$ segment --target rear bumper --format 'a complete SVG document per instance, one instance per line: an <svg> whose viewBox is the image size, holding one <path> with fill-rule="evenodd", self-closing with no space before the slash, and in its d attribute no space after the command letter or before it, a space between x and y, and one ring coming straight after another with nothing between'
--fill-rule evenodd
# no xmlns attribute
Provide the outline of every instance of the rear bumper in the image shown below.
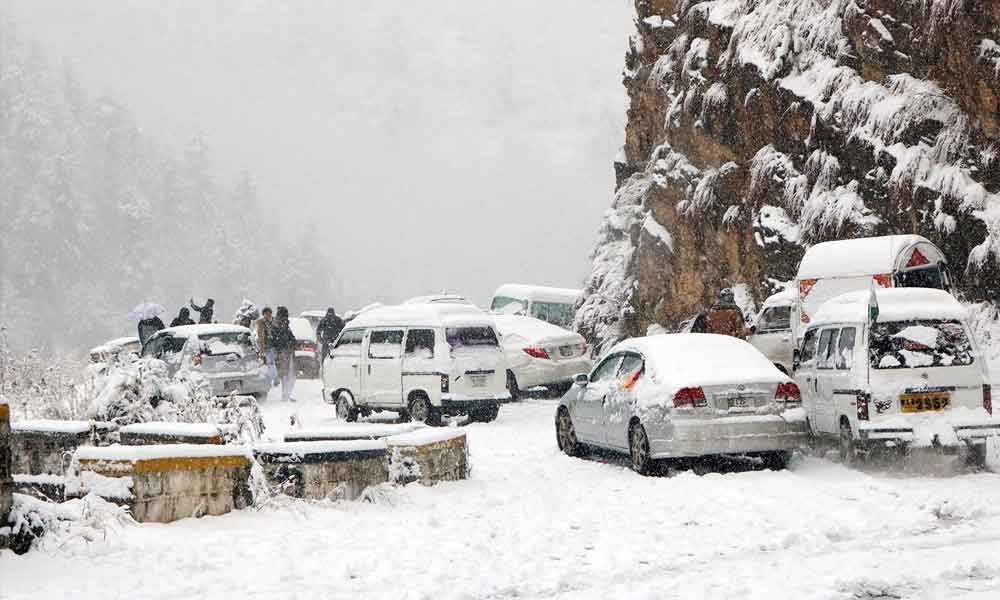
<svg viewBox="0 0 1000 600"><path fill-rule="evenodd" d="M227 382L240 381L241 387L237 394L249 395L269 392L270 386L263 372L253 374L239 373L205 375L208 381L213 395L220 396L228 395L225 388Z"/></svg>
<svg viewBox="0 0 1000 600"><path fill-rule="evenodd" d="M778 415L748 417L728 417L710 420L692 419L674 419L657 428L646 423L652 457L656 459L710 455L782 451L794 450L808 444L810 436L807 423L800 419L785 419Z"/></svg>
<svg viewBox="0 0 1000 600"><path fill-rule="evenodd" d="M899 444L923 446L985 445L988 438L1000 436L1000 421L988 421L942 425L927 431L910 426L902 426L898 424L882 426L875 424L864 423L859 428L858 434L862 443L875 444L892 442Z"/></svg>
<svg viewBox="0 0 1000 600"><path fill-rule="evenodd" d="M440 407L443 413L448 415L463 414L474 411L498 408L501 402L509 401L510 397L509 393L486 397L472 397L455 394L442 394Z"/></svg>
<svg viewBox="0 0 1000 600"><path fill-rule="evenodd" d="M558 385L572 382L575 376L580 373L589 373L592 366L590 359L579 358L560 361L540 360L534 360L526 365L512 369L515 375L519 388L524 389L544 385Z"/></svg>

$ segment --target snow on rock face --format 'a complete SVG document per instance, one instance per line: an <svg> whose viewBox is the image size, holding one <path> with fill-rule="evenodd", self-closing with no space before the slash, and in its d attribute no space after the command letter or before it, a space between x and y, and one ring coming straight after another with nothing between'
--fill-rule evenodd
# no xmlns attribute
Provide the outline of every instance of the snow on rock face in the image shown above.
<svg viewBox="0 0 1000 600"><path fill-rule="evenodd" d="M671 328L708 307L720 288L746 284L756 303L793 278L804 248L827 240L906 233L923 235L943 249L959 290L972 300L988 300L1000 293L1000 79L1000 11L994 2L884 0L864 3L851 0L780 0L680 2L637 0L637 38L626 53L624 82L631 101L623 151L615 162L619 189L599 232L590 276L576 326L600 349L621 338L642 334L654 322Z"/></svg>

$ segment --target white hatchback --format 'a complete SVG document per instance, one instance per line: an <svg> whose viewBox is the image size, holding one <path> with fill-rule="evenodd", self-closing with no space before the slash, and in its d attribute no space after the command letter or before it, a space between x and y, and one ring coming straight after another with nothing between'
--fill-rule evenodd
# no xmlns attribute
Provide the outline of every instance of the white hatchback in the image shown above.
<svg viewBox="0 0 1000 600"><path fill-rule="evenodd" d="M496 315L494 319L507 357L507 385L513 400L517 400L522 390L538 386L545 386L565 392L572 383L576 375L589 372L593 365L588 353L588 345L580 334L532 317L511 315Z"/></svg>

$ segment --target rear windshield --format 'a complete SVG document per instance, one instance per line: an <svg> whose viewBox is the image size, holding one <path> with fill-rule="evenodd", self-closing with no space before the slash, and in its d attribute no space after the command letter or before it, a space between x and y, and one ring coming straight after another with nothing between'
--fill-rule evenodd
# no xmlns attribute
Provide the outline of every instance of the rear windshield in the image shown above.
<svg viewBox="0 0 1000 600"><path fill-rule="evenodd" d="M211 355L217 355L234 354L242 356L251 352L252 348L249 332L230 332L216 334L200 335L198 338L201 348L201 353Z"/></svg>
<svg viewBox="0 0 1000 600"><path fill-rule="evenodd" d="M459 328L446 328L446 340L452 349L467 348L496 347L499 345L496 335L491 327L459 327Z"/></svg>
<svg viewBox="0 0 1000 600"><path fill-rule="evenodd" d="M560 303L549 303L535 302L531 304L531 316L562 327L570 327L573 323L575 311L573 305Z"/></svg>
<svg viewBox="0 0 1000 600"><path fill-rule="evenodd" d="M877 369L889 369L960 366L970 365L974 361L972 347L965 328L961 322L953 320L913 320L873 324L870 338L869 351L871 366Z"/></svg>

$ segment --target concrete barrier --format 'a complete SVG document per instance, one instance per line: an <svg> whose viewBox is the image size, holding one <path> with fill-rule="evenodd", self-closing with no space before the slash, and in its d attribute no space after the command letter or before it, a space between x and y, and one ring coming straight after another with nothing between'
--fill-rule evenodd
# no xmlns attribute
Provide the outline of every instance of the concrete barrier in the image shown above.
<svg viewBox="0 0 1000 600"><path fill-rule="evenodd" d="M94 489L94 481L99 487L110 486L119 496L123 485L131 491L131 497L123 500L115 497L130 507L134 518L140 522L169 523L183 518L225 514L232 510L249 506L251 502L249 487L250 459L244 447L203 444L175 444L169 445L83 447L76 450L74 463L83 481L87 471L100 475L103 479L91 478L91 492L103 495L100 489Z"/></svg>
<svg viewBox="0 0 1000 600"><path fill-rule="evenodd" d="M97 436L106 434L111 425L81 421L30 420L11 423L12 472L16 474L33 475L64 475L73 453L78 447L93 445Z"/></svg>
<svg viewBox="0 0 1000 600"><path fill-rule="evenodd" d="M365 488L387 482L389 469L385 442L378 440L353 440L349 441L312 441L259 444L254 447L254 455L261 466L270 485L289 496L308 499L356 499L364 492Z"/></svg>
<svg viewBox="0 0 1000 600"><path fill-rule="evenodd" d="M348 423L319 428L289 431L284 437L284 442L370 440L384 438L418 430L427 427L422 423L407 422L396 424L368 423Z"/></svg>
<svg viewBox="0 0 1000 600"><path fill-rule="evenodd" d="M4 399L0 396L0 548L7 547L8 536L6 532L9 512L11 507L13 486L12 475L12 449L11 445L10 414L9 406Z"/></svg>
<svg viewBox="0 0 1000 600"><path fill-rule="evenodd" d="M463 430L452 428L430 428L385 438L389 453L390 467L390 479L396 483L403 484L418 481L424 485L432 485L441 481L452 481L466 479L469 473L469 465L466 435Z"/></svg>
<svg viewBox="0 0 1000 600"><path fill-rule="evenodd" d="M219 426L213 424L189 423L150 422L130 425L122 427L119 431L121 445L181 444L223 444L223 433Z"/></svg>

